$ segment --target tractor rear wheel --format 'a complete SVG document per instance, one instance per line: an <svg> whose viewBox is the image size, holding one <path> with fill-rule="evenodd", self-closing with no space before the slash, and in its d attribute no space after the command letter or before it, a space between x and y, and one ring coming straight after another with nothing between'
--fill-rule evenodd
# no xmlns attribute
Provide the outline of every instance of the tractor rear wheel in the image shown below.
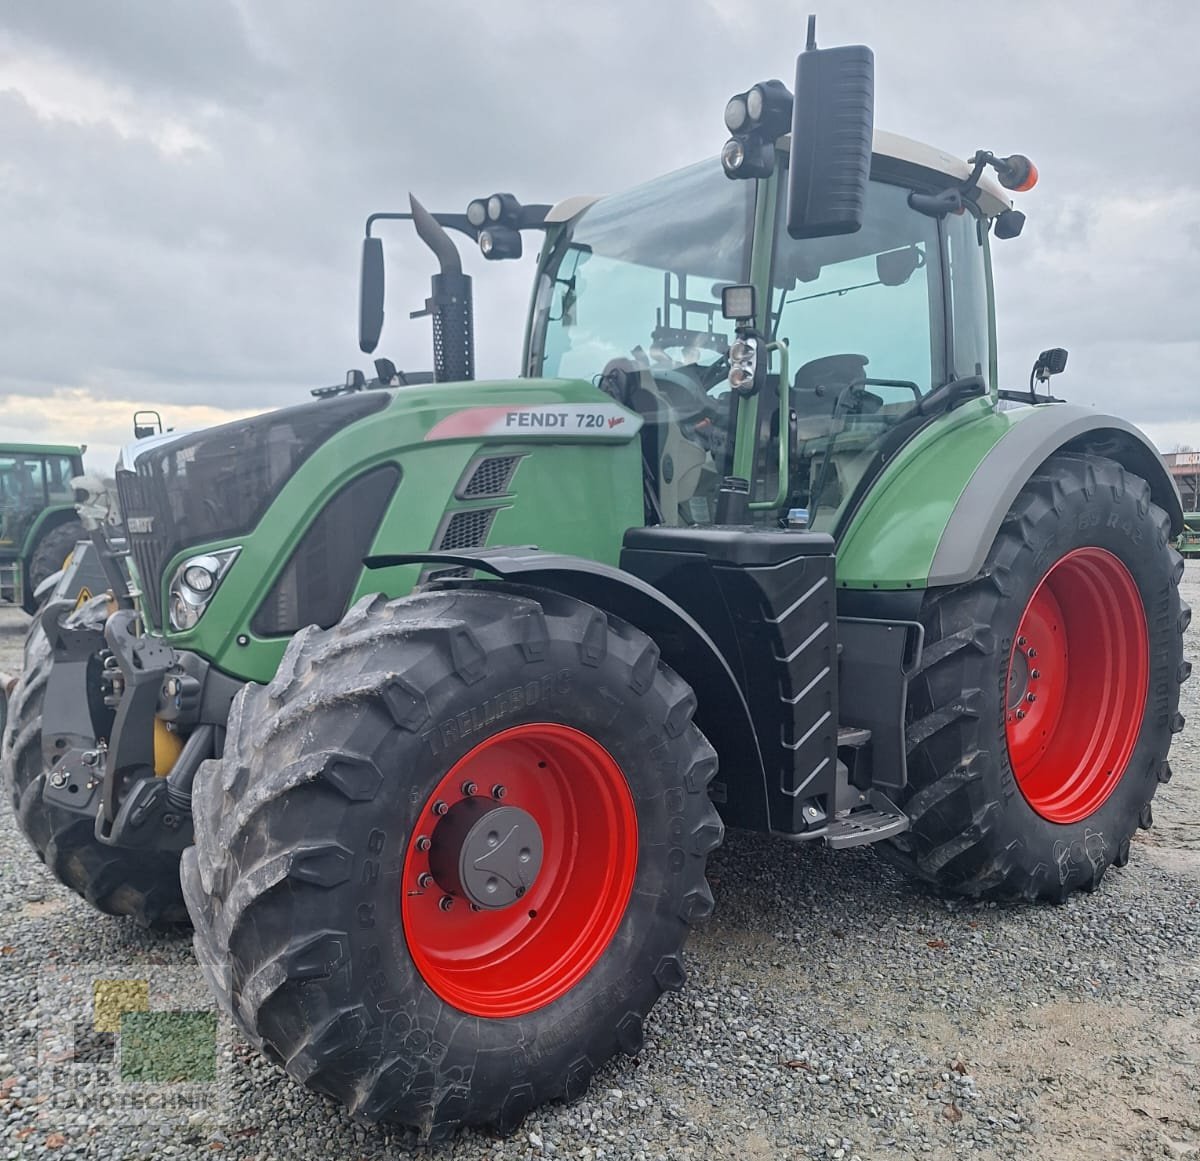
<svg viewBox="0 0 1200 1161"><path fill-rule="evenodd" d="M365 598L332 630L307 629L294 638L271 685L245 687L233 704L223 758L203 764L192 789L196 845L185 852L182 883L196 929L196 953L219 1000L245 1034L304 1085L337 1098L359 1118L400 1122L437 1139L467 1124L512 1130L535 1104L583 1095L595 1070L616 1052L638 1053L644 1017L663 991L684 984L681 950L689 928L713 909L704 863L724 831L706 792L717 758L692 721L696 697L644 634L590 606L543 590L448 585L401 599Z"/></svg>
<svg viewBox="0 0 1200 1161"><path fill-rule="evenodd" d="M9 790L18 827L56 878L105 914L131 917L143 927L172 928L188 922L178 878L178 855L160 852L138 852L104 845L95 836L94 819L47 804L43 797L46 769L42 754L42 710L53 661L52 647L37 619L26 640L22 674L12 694L0 752L0 761ZM101 595L71 614L67 620L102 625L107 614L107 598Z"/></svg>
<svg viewBox="0 0 1200 1161"><path fill-rule="evenodd" d="M87 538L87 532L79 520L70 520L48 531L37 544L30 558L27 576L25 580L24 609L32 616L37 610L34 594L39 585L48 577L61 570L79 540Z"/></svg>
<svg viewBox="0 0 1200 1161"><path fill-rule="evenodd" d="M1169 518L1151 500L1148 484L1111 460L1091 455L1056 454L1041 468L1013 502L979 577L959 587L929 592L921 612L926 634L922 660L909 688L907 811L912 829L891 843L898 860L927 880L973 897L1064 900L1074 889L1095 889L1110 865L1125 865L1135 829L1151 825L1151 798L1170 773L1167 756L1173 734L1182 729L1178 690L1191 668L1183 659L1182 636L1191 616L1178 591L1184 563L1169 543Z"/></svg>

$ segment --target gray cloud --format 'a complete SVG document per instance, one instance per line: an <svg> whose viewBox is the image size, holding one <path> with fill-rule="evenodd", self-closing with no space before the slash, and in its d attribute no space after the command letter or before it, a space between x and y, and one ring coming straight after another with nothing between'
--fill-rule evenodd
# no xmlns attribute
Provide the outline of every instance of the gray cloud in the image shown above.
<svg viewBox="0 0 1200 1161"><path fill-rule="evenodd" d="M371 3L126 0L112 5L8 5L0 16L0 312L0 394L84 386L99 397L236 407L281 405L361 360L354 343L358 237L368 211L401 207L410 188L433 207L457 209L474 195L507 188L529 201L617 189L718 150L726 96L767 75L790 80L809 4L720 1L567 5L538 0L500 5L447 2ZM1188 376L1195 361L1200 164L1191 145L1200 97L1192 54L1200 34L1200 11L1192 4L1016 3L986 15L939 3L829 2L819 7L823 43L864 40L877 50L877 122L964 155L979 146L1030 153L1042 168L1042 186L1021 200L1030 218L1023 238L995 246L1003 364L1009 384L1021 384L1036 351L1057 343L1073 348L1064 393L1151 422L1200 422ZM495 267L468 256L476 281L481 369L491 373L515 372L530 265ZM389 232L389 322L382 349L408 367L428 366L428 326L404 318L425 296L429 258L401 227ZM113 99L118 116L106 120L103 108L47 110L28 89L31 74L71 103L63 78Z"/></svg>

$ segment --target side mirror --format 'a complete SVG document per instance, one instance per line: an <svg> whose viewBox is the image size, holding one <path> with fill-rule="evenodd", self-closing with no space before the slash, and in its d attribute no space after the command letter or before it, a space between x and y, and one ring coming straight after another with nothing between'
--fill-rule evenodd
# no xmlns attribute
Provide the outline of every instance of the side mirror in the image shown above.
<svg viewBox="0 0 1200 1161"><path fill-rule="evenodd" d="M372 353L377 347L381 334L384 318L384 301L385 279L382 241L378 238L366 237L363 244L360 285L359 345L363 353Z"/></svg>
<svg viewBox="0 0 1200 1161"><path fill-rule="evenodd" d="M797 59L788 186L787 231L795 239L816 238L857 232L861 227L871 159L873 135L873 53L867 46L857 45L818 50L815 41L815 20L810 16L807 48Z"/></svg>

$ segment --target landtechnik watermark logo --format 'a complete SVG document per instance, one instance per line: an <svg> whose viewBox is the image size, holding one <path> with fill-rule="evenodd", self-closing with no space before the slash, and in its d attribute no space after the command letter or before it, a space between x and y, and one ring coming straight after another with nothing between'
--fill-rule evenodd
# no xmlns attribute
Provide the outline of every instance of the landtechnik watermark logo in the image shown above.
<svg viewBox="0 0 1200 1161"><path fill-rule="evenodd" d="M220 1019L198 967L154 967L150 972L93 964L41 970L38 979L38 1087L43 1115L64 1108L78 1109L98 1100L110 1107L157 1112L216 1111L224 1106L229 1083L231 1029L227 1021Z"/></svg>

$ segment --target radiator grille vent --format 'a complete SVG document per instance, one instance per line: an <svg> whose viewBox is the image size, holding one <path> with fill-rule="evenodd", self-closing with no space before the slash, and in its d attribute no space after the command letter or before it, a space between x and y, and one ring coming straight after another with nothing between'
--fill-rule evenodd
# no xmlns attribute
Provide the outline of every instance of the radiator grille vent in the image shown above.
<svg viewBox="0 0 1200 1161"><path fill-rule="evenodd" d="M479 461L459 494L463 498L477 498L507 494L515 470L522 457L514 455L491 457Z"/></svg>
<svg viewBox="0 0 1200 1161"><path fill-rule="evenodd" d="M437 551L452 552L467 548L484 546L497 509L477 509L475 510L455 512L446 525L437 545Z"/></svg>

